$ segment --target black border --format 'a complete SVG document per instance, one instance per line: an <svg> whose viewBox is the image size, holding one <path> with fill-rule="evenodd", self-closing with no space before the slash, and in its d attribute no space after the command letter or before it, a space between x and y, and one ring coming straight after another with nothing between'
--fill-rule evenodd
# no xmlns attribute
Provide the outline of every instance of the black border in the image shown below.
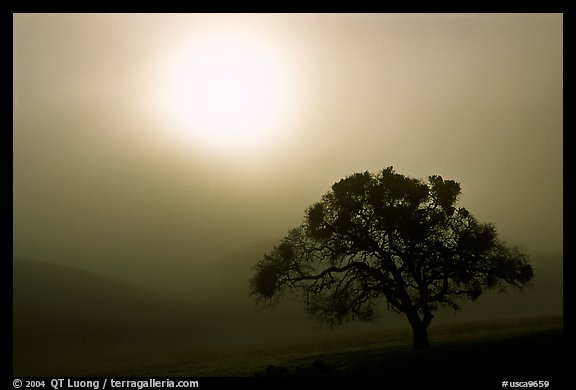
<svg viewBox="0 0 576 390"><path fill-rule="evenodd" d="M510 2L419 2L392 3L365 0L345 3L332 3L328 6L306 2L293 1L280 3L244 2L185 2L179 1L155 3L138 2L134 5L114 3L105 4L99 3L88 4L83 2L65 3L43 2L14 2L8 6L10 13L5 12L3 27L13 26L13 13L97 12L101 13L118 12L154 12L300 12L354 12L381 12L394 13L398 12L419 13L559 13L563 13L564 46L570 46L573 34L572 15L569 1L521 2L514 4ZM527 378L498 378L490 377L489 373L479 373L477 378L456 378L449 384L439 378L412 378L395 381L391 378L315 378L165 378L177 380L183 379L198 380L201 388L214 388L247 385L253 388L293 388L299 386L329 386L359 388L374 384L384 389L411 388L422 385L428 387L437 385L443 388L501 388L501 380L523 380ZM564 215L573 215L573 205L568 200L574 199L571 193L572 183L571 166L568 161L572 154L569 133L564 131L564 207ZM6 130L5 134L10 134L2 144L6 150L2 155L6 160L4 166L13 167L12 151L13 133ZM565 344L572 344L572 313L564 310L564 327L563 336ZM569 49L564 57L564 86L570 86L572 79L570 69L574 69ZM564 306L571 308L573 301L572 282L564 277ZM4 299L12 296L12 283L11 272L3 272L7 280L3 283ZM552 382L551 388L562 388L563 380L569 381L568 372L565 378L543 378ZM572 101L571 96L572 88L564 87L564 100L570 108ZM10 356L6 361L12 362L12 334L6 336L5 345L10 345ZM564 275L572 275L572 261L566 261L564 265ZM564 128L572 129L571 116L564 116ZM12 216L12 209L5 209L3 220L10 221ZM11 387L14 379L12 367L6 369ZM3 204L13 204L13 191ZM571 254L564 247L564 257L571 260ZM53 378L19 378L31 380L35 379L47 381ZM97 378L81 377L82 380L101 379ZM4 37L11 37L13 33L5 32ZM6 243L3 248L12 248L12 244ZM13 325L11 320L8 328L12 331ZM13 89L5 87L6 94ZM10 297L10 309L13 301ZM6 118L11 113L4 113ZM3 239L8 240L5 233ZM137 380L146 378L132 378Z"/></svg>

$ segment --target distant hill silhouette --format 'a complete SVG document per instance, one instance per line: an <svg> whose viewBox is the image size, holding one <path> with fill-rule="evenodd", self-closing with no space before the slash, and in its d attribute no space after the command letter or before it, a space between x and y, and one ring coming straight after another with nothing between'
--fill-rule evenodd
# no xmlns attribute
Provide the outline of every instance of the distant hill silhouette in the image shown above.
<svg viewBox="0 0 576 390"><path fill-rule="evenodd" d="M96 274L66 266L27 260L14 260L13 283L14 343L15 349L47 347L53 345L80 344L97 342L102 338L120 339L134 335L149 328L166 310L154 296L141 289Z"/></svg>
<svg viewBox="0 0 576 390"><path fill-rule="evenodd" d="M161 295L142 286L72 267L44 262L18 259L13 262L13 356L14 372L20 375L45 375L90 372L105 372L130 364L139 364L138 359L151 359L148 364L154 365L155 359L149 357L173 356L175 350L185 351L185 356L195 355L200 360L212 348L233 349L235 345L255 345L265 343L290 343L304 338L321 342L323 336L344 335L349 331L364 331L370 333L387 329L405 329L404 319L394 313L384 312L376 323L356 324L340 329L320 329L306 320L300 303L286 304L277 312L255 310L247 294L247 279L251 273L250 264L267 249L262 244L237 254L232 254L212 263L215 269L211 278L190 275L190 292L176 295ZM457 315L447 312L438 324L531 316L562 314L562 255L535 257L535 287L529 291L481 297L478 303L464 309Z"/></svg>

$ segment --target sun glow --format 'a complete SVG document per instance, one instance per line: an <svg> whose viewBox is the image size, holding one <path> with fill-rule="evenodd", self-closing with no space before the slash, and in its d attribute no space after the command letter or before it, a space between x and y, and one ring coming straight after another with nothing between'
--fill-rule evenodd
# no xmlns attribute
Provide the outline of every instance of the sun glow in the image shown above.
<svg viewBox="0 0 576 390"><path fill-rule="evenodd" d="M210 28L176 45L162 70L160 101L161 115L168 118L176 130L204 148L231 151L251 151L265 147L278 140L286 130L294 106L293 85L290 79L286 61L282 56L278 45L274 45L263 37L248 30L231 27Z"/></svg>

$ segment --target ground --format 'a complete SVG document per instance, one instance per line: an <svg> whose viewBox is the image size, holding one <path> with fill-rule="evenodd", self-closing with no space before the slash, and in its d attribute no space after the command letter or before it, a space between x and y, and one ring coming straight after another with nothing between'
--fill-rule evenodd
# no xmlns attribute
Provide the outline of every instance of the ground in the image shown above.
<svg viewBox="0 0 576 390"><path fill-rule="evenodd" d="M540 317L513 320L469 323L433 327L430 332L431 349L427 351L412 351L409 330L362 333L314 340L304 339L297 342L242 346L226 346L201 350L154 347L116 344L107 348L105 344L86 350L67 349L47 351L14 351L14 374L18 376L100 376L113 377L128 376L193 377L200 378L249 377L253 380L272 380L265 377L292 377L286 379L320 377L330 381L355 380L378 377L392 383L400 381L405 384L413 381L438 384L461 383L463 389L479 383L486 384L487 388L501 388L501 381L547 381L558 389L564 365L562 317ZM272 378L276 381L284 379Z"/></svg>

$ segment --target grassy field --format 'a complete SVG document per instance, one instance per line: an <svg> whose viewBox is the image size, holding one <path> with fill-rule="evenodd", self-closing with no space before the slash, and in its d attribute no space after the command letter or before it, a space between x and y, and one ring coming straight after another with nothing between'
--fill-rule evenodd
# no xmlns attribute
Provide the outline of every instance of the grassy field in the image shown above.
<svg viewBox="0 0 576 390"><path fill-rule="evenodd" d="M472 371L476 376L479 369L490 375L503 375L524 376L539 372L546 374L561 365L562 329L562 319L557 317L548 317L494 322L440 326L432 331L430 337L431 347L429 351L412 352L411 337L409 330L404 331L361 334L311 340L290 343L223 351L212 356L208 355L201 361L185 361L151 371L133 372L137 375L156 375L169 376L186 375L209 376L365 376L429 374L448 373L455 370L461 373Z"/></svg>
<svg viewBox="0 0 576 390"><path fill-rule="evenodd" d="M452 376L455 372L459 376L476 376L480 373L489 376L533 377L537 374L549 378L558 374L557 368L562 366L562 329L551 324L535 323L530 325L509 323L499 326L492 324L492 328L482 329L471 325L460 328L456 327L447 328L431 337L432 347L429 351L412 351L410 343L405 340L389 341L357 348L352 347L341 351L329 351L311 356L285 360L283 367L287 368L289 374L297 376L393 376L398 378L416 376ZM278 370L268 368L263 374L274 375Z"/></svg>
<svg viewBox="0 0 576 390"><path fill-rule="evenodd" d="M116 341L113 346L101 342L89 347L78 349L71 347L46 351L30 349L14 352L14 375L19 376L118 376L264 377L271 376L351 378L382 376L393 378L412 378L469 376L479 378L526 378L532 380L550 380L560 375L559 367L563 367L562 317L539 317L514 320L468 323L432 327L430 333L431 350L412 352L410 329L340 335L332 337L326 336L313 339L301 339L257 345L223 345L216 347L193 348L185 346L122 343Z"/></svg>

